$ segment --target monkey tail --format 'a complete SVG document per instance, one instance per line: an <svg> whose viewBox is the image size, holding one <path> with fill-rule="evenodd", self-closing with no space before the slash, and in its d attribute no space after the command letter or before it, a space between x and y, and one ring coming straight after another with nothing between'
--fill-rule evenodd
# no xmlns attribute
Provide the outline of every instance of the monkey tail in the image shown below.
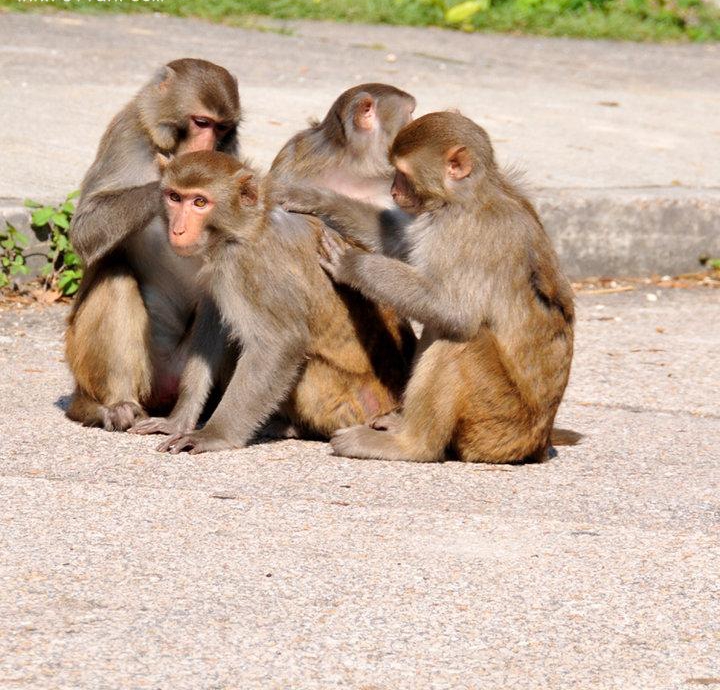
<svg viewBox="0 0 720 690"><path fill-rule="evenodd" d="M583 434L572 430L557 428L553 428L551 434L551 444L554 446L572 446L577 445L584 436Z"/></svg>

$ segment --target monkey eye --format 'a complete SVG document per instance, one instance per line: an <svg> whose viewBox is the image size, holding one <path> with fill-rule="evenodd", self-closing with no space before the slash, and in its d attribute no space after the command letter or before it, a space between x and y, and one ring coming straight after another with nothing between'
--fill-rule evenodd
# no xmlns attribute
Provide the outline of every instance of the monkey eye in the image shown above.
<svg viewBox="0 0 720 690"><path fill-rule="evenodd" d="M177 192L171 191L167 193L167 195L169 199L173 202L177 203L181 201L181 197Z"/></svg>
<svg viewBox="0 0 720 690"><path fill-rule="evenodd" d="M191 119L196 126L200 128L207 128L212 126L212 121L207 118L193 116Z"/></svg>
<svg viewBox="0 0 720 690"><path fill-rule="evenodd" d="M202 208L206 207L208 202L207 199L201 196L199 196L195 198L193 202L194 206L199 207L197 208Z"/></svg>

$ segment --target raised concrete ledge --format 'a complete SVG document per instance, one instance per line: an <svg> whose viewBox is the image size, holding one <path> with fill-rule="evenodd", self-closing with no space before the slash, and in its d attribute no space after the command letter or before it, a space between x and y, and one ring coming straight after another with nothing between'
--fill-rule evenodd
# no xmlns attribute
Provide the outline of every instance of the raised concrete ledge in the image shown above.
<svg viewBox="0 0 720 690"><path fill-rule="evenodd" d="M614 275L677 274L698 269L700 255L720 256L720 189L646 188L642 189L563 189L543 190L534 194L537 208L560 256L565 270L572 277L595 275Z"/></svg>

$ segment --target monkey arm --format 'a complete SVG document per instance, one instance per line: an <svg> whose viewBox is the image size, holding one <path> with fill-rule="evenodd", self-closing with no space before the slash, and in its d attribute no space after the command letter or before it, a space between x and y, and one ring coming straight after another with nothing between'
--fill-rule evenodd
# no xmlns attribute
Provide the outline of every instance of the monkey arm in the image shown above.
<svg viewBox="0 0 720 690"><path fill-rule="evenodd" d="M166 418L151 418L142 420L128 431L141 435L162 433L167 434L187 433L195 428L213 385L217 381L224 362L229 344L228 335L222 325L220 317L214 302L209 298L204 298L201 302L192 328L189 359L181 378L178 399L170 415ZM163 450L164 442L158 449Z"/></svg>
<svg viewBox="0 0 720 690"><path fill-rule="evenodd" d="M71 231L71 240L76 251L87 267L91 266L110 252L132 233L147 226L161 209L161 202L159 182L155 181L141 186L109 191L96 192L82 198L73 220Z"/></svg>
<svg viewBox="0 0 720 690"><path fill-rule="evenodd" d="M369 203L325 189L311 187L287 186L280 189L278 198L287 210L304 213L309 213L320 217L342 235L357 240L373 251L392 256L405 256L406 250L402 230L412 219L399 208L381 209Z"/></svg>
<svg viewBox="0 0 720 690"><path fill-rule="evenodd" d="M244 345L242 354L224 396L209 421L202 430L188 434L178 434L167 441L164 449L176 454L187 448L193 454L208 451L244 447L261 425L272 413L286 396L294 383L305 349L298 344L289 342L273 347L261 342Z"/></svg>
<svg viewBox="0 0 720 690"><path fill-rule="evenodd" d="M322 262L337 282L345 283L357 289L372 301L393 307L400 315L430 326L435 330L450 337L462 340L473 337L476 330L471 319L464 317L461 306L451 301L437 284L430 280L414 267L399 260L350 248L342 248L340 257L325 245L331 260Z"/></svg>

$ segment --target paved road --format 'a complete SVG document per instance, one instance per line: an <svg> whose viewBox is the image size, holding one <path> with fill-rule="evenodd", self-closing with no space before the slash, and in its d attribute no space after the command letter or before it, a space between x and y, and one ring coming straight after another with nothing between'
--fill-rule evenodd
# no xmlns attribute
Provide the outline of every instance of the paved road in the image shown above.
<svg viewBox="0 0 720 690"><path fill-rule="evenodd" d="M720 62L719 45L653 45L472 34L426 29L311 23L265 24L291 33L251 30L160 16L89 16L54 12L49 14L0 14L0 207L11 217L24 197L56 201L78 185L107 123L159 64L181 56L205 57L224 65L238 75L245 114L242 142L245 153L266 169L280 146L312 116L321 116L340 92L356 83L375 80L391 82L417 95L419 113L455 106L489 129L502 163L514 163L528 171L528 181L536 190L542 216L560 251L568 271L574 275L668 273L695 269L700 253L720 254L720 156L712 154L720 147L720 92L717 85Z"/></svg>
<svg viewBox="0 0 720 690"><path fill-rule="evenodd" d="M481 690L520 688L648 690L720 687L720 439L718 291L660 291L653 302L644 292L580 297L576 361L559 423L587 434L585 441L546 464L510 467L356 461L328 456L325 443L285 442L190 458L155 454L151 439L84 429L63 418L71 381L62 360L63 307L0 310L0 687L60 690L135 688L211 689L324 688L474 688Z"/></svg>

